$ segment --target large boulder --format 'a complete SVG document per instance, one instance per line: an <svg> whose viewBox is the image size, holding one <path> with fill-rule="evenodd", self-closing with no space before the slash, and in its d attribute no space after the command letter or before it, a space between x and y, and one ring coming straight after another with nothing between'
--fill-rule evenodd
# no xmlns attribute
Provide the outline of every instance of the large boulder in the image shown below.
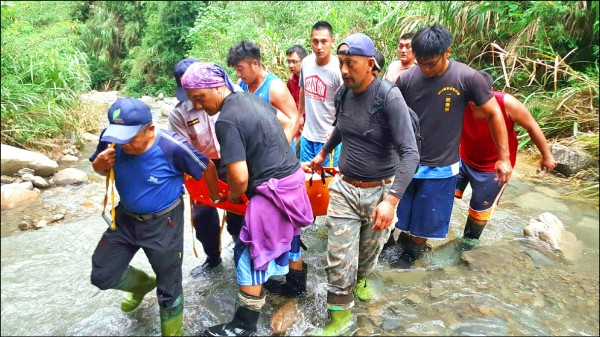
<svg viewBox="0 0 600 337"><path fill-rule="evenodd" d="M592 156L586 153L566 146L561 144L550 144L550 150L555 160L561 164L555 170L568 177L582 170L596 165L596 162Z"/></svg>
<svg viewBox="0 0 600 337"><path fill-rule="evenodd" d="M39 190L34 190L31 182L24 182L22 183L17 183L2 185L0 191L0 195L1 209L10 209L20 205L24 205L32 202L40 198L40 194Z"/></svg>
<svg viewBox="0 0 600 337"><path fill-rule="evenodd" d="M33 169L36 175L44 177L54 174L58 169L58 163L44 155L43 154L14 147L9 145L1 144L0 152L1 151L0 157L1 159L1 175L11 175L26 167Z"/></svg>
<svg viewBox="0 0 600 337"><path fill-rule="evenodd" d="M528 237L538 238L547 243L554 249L560 250L563 239L565 235L565 229L563 224L556 216L549 212L545 212L535 218L530 220L529 224L523 230L524 235Z"/></svg>
<svg viewBox="0 0 600 337"><path fill-rule="evenodd" d="M67 185L85 183L88 179L87 174L84 172L75 168L67 168L58 172L53 176L52 180L55 185L62 186Z"/></svg>

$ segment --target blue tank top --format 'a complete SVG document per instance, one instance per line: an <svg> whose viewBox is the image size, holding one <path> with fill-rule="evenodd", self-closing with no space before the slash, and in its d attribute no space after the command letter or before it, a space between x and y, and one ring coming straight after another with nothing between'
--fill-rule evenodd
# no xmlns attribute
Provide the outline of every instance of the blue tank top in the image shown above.
<svg viewBox="0 0 600 337"><path fill-rule="evenodd" d="M259 87L259 88L253 93L262 99L266 102L270 104L270 97L269 93L270 89L270 86L273 80L279 78L275 75L268 72L263 82ZM240 82L240 86L245 92L249 92L249 90L247 84L243 82Z"/></svg>

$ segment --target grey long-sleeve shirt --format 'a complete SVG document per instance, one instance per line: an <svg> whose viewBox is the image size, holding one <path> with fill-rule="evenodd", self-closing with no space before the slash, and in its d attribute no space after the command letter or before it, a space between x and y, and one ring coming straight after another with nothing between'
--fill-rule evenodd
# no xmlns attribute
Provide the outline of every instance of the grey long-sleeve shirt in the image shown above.
<svg viewBox="0 0 600 337"><path fill-rule="evenodd" d="M374 111L374 99L381 80L376 78L365 91L359 94L354 94L351 89L346 94L341 111L337 118L337 123L330 138L323 147L323 151L329 153L341 142L343 142L339 163L340 172L349 178L364 181L380 180L395 175L394 181L389 193L397 197L401 198L410 182L419 162L419 156L416 141L407 106L399 90L396 86L388 93L383 114Z"/></svg>

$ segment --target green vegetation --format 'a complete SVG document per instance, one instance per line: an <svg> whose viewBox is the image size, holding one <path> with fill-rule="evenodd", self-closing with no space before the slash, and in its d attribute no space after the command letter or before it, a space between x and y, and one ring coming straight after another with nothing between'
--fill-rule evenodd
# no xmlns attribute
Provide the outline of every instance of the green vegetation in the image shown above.
<svg viewBox="0 0 600 337"><path fill-rule="evenodd" d="M537 119L549 140L586 134L594 135L596 147L587 147L597 158L599 44L598 2L575 1L463 1L401 2L361 1L340 2L318 1L259 1L237 2L211 1L102 1L32 2L2 1L2 142L30 147L43 137L59 137L67 131L91 131L98 127L88 117L73 112L80 109L78 94L88 90L120 90L123 94L137 97L162 93L171 97L175 89L171 71L178 60L189 56L223 65L235 80L233 69L226 67L225 60L228 49L243 39L252 40L260 46L265 67L285 80L289 77L285 64L285 49L294 44L301 44L309 51L310 26L318 20L326 20L332 24L337 42L350 33L360 31L371 36L389 64L395 59L397 38L402 33L416 30L424 24L439 23L447 26L454 34L451 57L493 74L496 89L509 92L524 102ZM522 148L532 144L524 130L518 130Z"/></svg>
<svg viewBox="0 0 600 337"><path fill-rule="evenodd" d="M77 35L80 24L70 18L76 6L69 2L50 2L43 6L38 3L30 2L11 4L2 2L2 51L1 58L2 80L1 108L2 124L2 143L30 145L40 138L60 136L66 127L77 128L81 120L69 111L77 106L78 97L77 93L89 89L90 74L87 65L87 55L80 50L81 45Z"/></svg>

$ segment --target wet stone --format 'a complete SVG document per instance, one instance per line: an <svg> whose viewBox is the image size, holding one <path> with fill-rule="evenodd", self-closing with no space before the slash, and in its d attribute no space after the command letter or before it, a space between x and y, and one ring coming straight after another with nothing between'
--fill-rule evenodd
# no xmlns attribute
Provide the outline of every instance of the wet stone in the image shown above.
<svg viewBox="0 0 600 337"><path fill-rule="evenodd" d="M437 298L444 294L445 290L441 285L435 284L431 287L430 294L430 296L433 298Z"/></svg>
<svg viewBox="0 0 600 337"><path fill-rule="evenodd" d="M509 329L508 325L506 321L500 318L496 317L485 317L483 318L478 318L467 320L461 323L459 327L454 330L454 334L470 336L481 335L485 335L504 336L509 335Z"/></svg>
<svg viewBox="0 0 600 337"><path fill-rule="evenodd" d="M410 304L422 304L423 302L422 298L416 294L411 294L406 297L406 301Z"/></svg>
<svg viewBox="0 0 600 337"><path fill-rule="evenodd" d="M480 313L486 316L490 316L492 313L491 309L488 307L484 306L480 306L478 309Z"/></svg>
<svg viewBox="0 0 600 337"><path fill-rule="evenodd" d="M286 333L292 326L300 320L302 316L298 308L297 301L294 300L286 303L272 315L270 323L272 331L276 335L282 335Z"/></svg>
<svg viewBox="0 0 600 337"><path fill-rule="evenodd" d="M542 297L538 296L533 300L532 306L533 305L535 307L544 307L546 304L545 300Z"/></svg>
<svg viewBox="0 0 600 337"><path fill-rule="evenodd" d="M394 330L398 328L402 324L402 320L401 319L396 317L387 316L383 319L383 323L382 328L385 330Z"/></svg>

